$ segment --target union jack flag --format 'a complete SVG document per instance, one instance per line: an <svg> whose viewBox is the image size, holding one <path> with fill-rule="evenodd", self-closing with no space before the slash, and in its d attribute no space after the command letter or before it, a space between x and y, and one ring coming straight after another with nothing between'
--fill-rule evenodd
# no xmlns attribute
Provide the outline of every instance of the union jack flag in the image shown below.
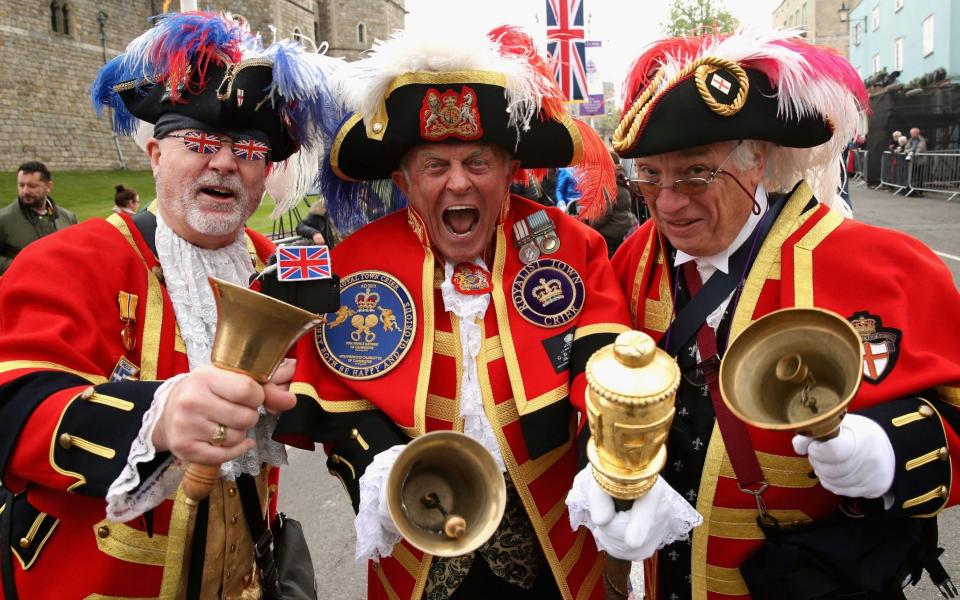
<svg viewBox="0 0 960 600"><path fill-rule="evenodd" d="M325 244L315 246L296 246L277 248L278 277L279 281L299 281L331 278L331 262L328 248Z"/></svg>
<svg viewBox="0 0 960 600"><path fill-rule="evenodd" d="M193 152L201 154L212 154L218 152L222 146L222 142L218 136L204 132L196 131L190 131L182 136L183 142L187 149Z"/></svg>
<svg viewBox="0 0 960 600"><path fill-rule="evenodd" d="M252 161L253 160L265 160L269 151L269 145L251 138L235 139L232 145L234 154L244 160Z"/></svg>
<svg viewBox="0 0 960 600"><path fill-rule="evenodd" d="M546 0L547 47L548 57L553 67L554 76L558 82L564 96L570 101L585 101L587 94L586 62L585 53L584 0Z"/></svg>

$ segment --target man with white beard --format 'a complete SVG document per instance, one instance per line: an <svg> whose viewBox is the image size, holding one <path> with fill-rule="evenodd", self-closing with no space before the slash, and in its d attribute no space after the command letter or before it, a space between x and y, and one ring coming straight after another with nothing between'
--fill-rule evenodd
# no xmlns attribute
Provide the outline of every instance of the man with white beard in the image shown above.
<svg viewBox="0 0 960 600"><path fill-rule="evenodd" d="M143 214L94 219L33 244L4 276L0 289L0 462L4 500L0 561L5 598L175 597L180 598L257 598L270 590L255 562L251 532L242 504L254 502L270 519L275 512L278 468L285 460L284 446L270 440L277 414L295 405L287 387L295 366L287 360L267 384L209 365L217 314L208 276L246 286L274 250L267 238L243 227L262 199L269 178L292 169L297 152L313 142L325 68L299 45L284 41L266 48L234 19L207 12L166 16L102 69L92 91L95 106L113 108L115 130L122 134L153 126L145 146L156 182L157 199ZM195 521L179 487L183 463L223 464L220 481L196 509Z"/></svg>

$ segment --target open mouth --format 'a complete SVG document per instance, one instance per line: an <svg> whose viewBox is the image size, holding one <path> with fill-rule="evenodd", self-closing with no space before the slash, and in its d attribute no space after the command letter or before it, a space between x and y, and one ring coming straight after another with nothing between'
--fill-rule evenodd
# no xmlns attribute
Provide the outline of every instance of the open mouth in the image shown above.
<svg viewBox="0 0 960 600"><path fill-rule="evenodd" d="M222 187L204 187L199 191L213 198L223 200L232 199L235 195L233 191L228 188Z"/></svg>
<svg viewBox="0 0 960 600"><path fill-rule="evenodd" d="M462 206L455 206L447 208L443 211L442 218L444 224L448 232L455 236L466 236L473 232L479 222L479 211L476 207Z"/></svg>

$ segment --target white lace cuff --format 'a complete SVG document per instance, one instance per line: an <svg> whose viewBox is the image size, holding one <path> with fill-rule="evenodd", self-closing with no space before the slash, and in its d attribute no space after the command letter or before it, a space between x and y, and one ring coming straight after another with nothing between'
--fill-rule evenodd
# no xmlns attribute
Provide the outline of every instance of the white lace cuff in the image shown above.
<svg viewBox="0 0 960 600"><path fill-rule="evenodd" d="M360 498L359 510L355 520L355 527L357 540L355 558L358 563L370 560L379 561L379 557L390 556L395 545L402 537L394 531L387 530L382 520L382 513L389 520L386 507L381 507L382 501L381 494L390 471L397 457L405 446L397 445L378 453L359 480Z"/></svg>
<svg viewBox="0 0 960 600"><path fill-rule="evenodd" d="M137 437L132 443L126 464L117 479L112 482L107 491L107 517L111 520L121 522L132 520L158 505L176 490L182 475L181 470L169 468L173 462L172 457L163 463L157 470L150 474L141 483L140 474L137 465L152 461L156 455L156 450L152 442L152 436L156 425L163 411L170 389L187 374L180 374L165 381L155 392L151 407L144 413L140 430Z"/></svg>

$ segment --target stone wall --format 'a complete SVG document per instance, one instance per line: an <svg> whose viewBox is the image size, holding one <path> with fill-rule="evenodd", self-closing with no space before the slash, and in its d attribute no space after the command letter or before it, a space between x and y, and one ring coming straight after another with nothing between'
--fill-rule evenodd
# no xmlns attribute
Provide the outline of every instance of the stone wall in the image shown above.
<svg viewBox="0 0 960 600"><path fill-rule="evenodd" d="M394 30L404 28L406 11L403 0L317 0L318 6L319 27L321 38L329 43L328 56L345 57L349 60L355 59L364 51L371 47L375 39L387 39ZM361 42L358 38L358 26L361 22L365 27L365 39Z"/></svg>
<svg viewBox="0 0 960 600"><path fill-rule="evenodd" d="M5 150L0 160L0 171L11 171L24 161L41 160L53 170L102 170L119 168L119 161L115 141L109 126L109 114L97 118L89 102L89 89L103 60L97 16L99 8L106 13L106 56L108 60L121 52L129 42L149 26L149 17L161 10L163 0L68 0L70 31L68 35L52 32L50 0L0 0L0 97L0 144ZM275 26L279 37L291 37L296 26L307 38L314 39L316 29L327 30L331 25L324 9L331 0L206 0L202 6L244 15L254 30L261 32L267 44L273 40L269 25ZM331 3L344 15L340 20L350 31L334 36L340 38L356 37L356 22L363 21L368 26L367 48L375 37L385 37L391 29L403 27L403 0L345 0ZM144 153L128 138L120 137L120 147L128 168L143 169L149 166ZM364 48L351 46L352 57ZM331 36L325 32L320 41Z"/></svg>

